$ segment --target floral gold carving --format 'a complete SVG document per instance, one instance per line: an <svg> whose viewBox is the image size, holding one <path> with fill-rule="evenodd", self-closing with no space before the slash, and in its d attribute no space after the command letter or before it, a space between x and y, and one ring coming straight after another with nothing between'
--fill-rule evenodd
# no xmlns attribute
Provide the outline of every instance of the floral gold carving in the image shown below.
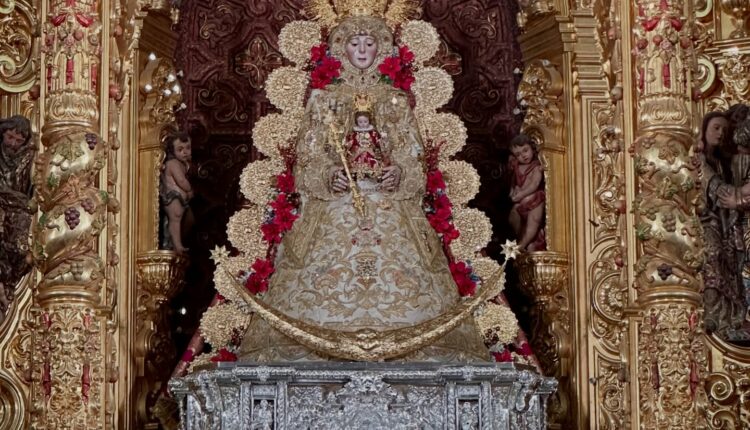
<svg viewBox="0 0 750 430"><path fill-rule="evenodd" d="M535 60L526 65L521 83L519 84L517 97L520 106L525 109L524 123L522 130L536 140L540 146L555 146L560 140L559 133L564 119L559 107L559 98L562 94L563 82L559 72L555 66L549 60Z"/></svg>

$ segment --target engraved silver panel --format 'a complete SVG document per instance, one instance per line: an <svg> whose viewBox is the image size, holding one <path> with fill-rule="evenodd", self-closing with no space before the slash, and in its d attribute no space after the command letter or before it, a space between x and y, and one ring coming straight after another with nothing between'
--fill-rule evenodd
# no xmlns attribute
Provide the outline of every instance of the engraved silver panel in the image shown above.
<svg viewBox="0 0 750 430"><path fill-rule="evenodd" d="M240 363L221 363L216 369L203 371L170 381L170 389L178 401L183 430L215 430L248 429L268 430L307 429L311 430L376 429L392 430L407 429L433 430L514 429L542 430L546 428L546 405L548 397L556 390L557 382L551 378L542 377L529 368L508 363L460 365L443 365L428 363L367 363L312 362L295 364L259 365Z"/></svg>

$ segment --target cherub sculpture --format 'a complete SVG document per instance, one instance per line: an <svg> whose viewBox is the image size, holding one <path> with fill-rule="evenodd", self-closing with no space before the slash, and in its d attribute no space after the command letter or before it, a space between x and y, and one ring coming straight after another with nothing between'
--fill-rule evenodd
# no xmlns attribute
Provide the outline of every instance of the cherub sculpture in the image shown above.
<svg viewBox="0 0 750 430"><path fill-rule="evenodd" d="M510 149L513 156L510 163L511 170L513 174L510 195L513 205L509 217L509 221L519 239L519 246L522 250L533 251L544 250L546 246L544 237L543 222L545 204L544 178L543 169L536 150L534 142L528 136L521 134L513 139L510 144Z"/></svg>
<svg viewBox="0 0 750 430"><path fill-rule="evenodd" d="M183 243L182 231L185 226L186 215L189 209L189 201L195 195L188 179L188 172L192 156L191 140L187 133L175 133L167 137L165 150L166 158L160 180L160 201L163 209L167 216L167 227L164 232L163 248L172 249L179 254L184 254L187 250Z"/></svg>

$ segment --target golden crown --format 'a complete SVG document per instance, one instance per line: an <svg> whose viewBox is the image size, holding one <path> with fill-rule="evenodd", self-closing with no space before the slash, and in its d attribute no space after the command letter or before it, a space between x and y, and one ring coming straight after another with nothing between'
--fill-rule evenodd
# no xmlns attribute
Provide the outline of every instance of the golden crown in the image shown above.
<svg viewBox="0 0 750 430"><path fill-rule="evenodd" d="M371 112L373 104L368 94L356 94L354 97L354 108L355 112Z"/></svg>
<svg viewBox="0 0 750 430"><path fill-rule="evenodd" d="M365 16L383 18L391 28L419 15L421 11L419 0L331 0L313 0L309 0L306 9L307 13L310 18L319 22L325 27L332 28L346 18L351 17Z"/></svg>

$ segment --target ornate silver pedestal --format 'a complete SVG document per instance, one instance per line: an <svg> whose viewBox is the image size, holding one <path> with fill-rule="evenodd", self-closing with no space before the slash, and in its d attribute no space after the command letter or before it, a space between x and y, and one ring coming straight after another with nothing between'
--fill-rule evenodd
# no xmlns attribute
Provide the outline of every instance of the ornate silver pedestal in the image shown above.
<svg viewBox="0 0 750 430"><path fill-rule="evenodd" d="M222 363L218 369L200 372L170 381L170 388L179 403L183 429L193 430L202 429L389 429L546 429L546 400L558 385L554 379L542 377L527 368L510 364L445 365L421 363L370 363L312 362L299 364L269 365Z"/></svg>

